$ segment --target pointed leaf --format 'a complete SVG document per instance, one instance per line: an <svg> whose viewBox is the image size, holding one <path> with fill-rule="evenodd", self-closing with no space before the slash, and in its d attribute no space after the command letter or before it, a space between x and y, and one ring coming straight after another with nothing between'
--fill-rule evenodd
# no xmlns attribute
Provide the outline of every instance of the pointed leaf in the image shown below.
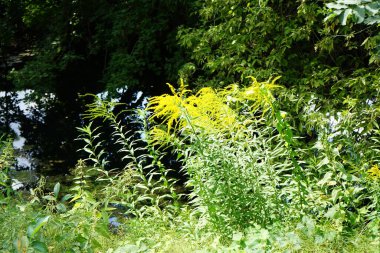
<svg viewBox="0 0 380 253"><path fill-rule="evenodd" d="M370 3L366 5L365 4L365 9L369 12L371 16L376 14L378 13L380 8L380 4L378 3Z"/></svg>
<svg viewBox="0 0 380 253"><path fill-rule="evenodd" d="M58 211L58 212L63 213L65 213L67 210L66 206L63 204L62 203L58 203L56 206L56 207Z"/></svg>
<svg viewBox="0 0 380 253"><path fill-rule="evenodd" d="M340 22L343 26L347 24L347 22L348 16L352 14L352 9L347 9L343 12L344 13L340 15Z"/></svg>
<svg viewBox="0 0 380 253"><path fill-rule="evenodd" d="M56 198L50 195L46 195L41 198L48 200L49 201L55 201L56 199Z"/></svg>
<svg viewBox="0 0 380 253"><path fill-rule="evenodd" d="M106 238L110 238L110 233L109 235L108 227L103 225L104 224L97 224L95 230L98 234Z"/></svg>
<svg viewBox="0 0 380 253"><path fill-rule="evenodd" d="M27 230L27 234L29 238L33 238L36 233L47 223L50 217L51 216L44 216L46 217L39 218L37 219L35 224L29 225Z"/></svg>
<svg viewBox="0 0 380 253"><path fill-rule="evenodd" d="M55 184L54 189L54 195L57 200L60 190L60 183L59 182Z"/></svg>
<svg viewBox="0 0 380 253"><path fill-rule="evenodd" d="M326 157L321 161L320 162L317 166L319 168L320 168L325 165L329 164L329 160L328 157Z"/></svg>
<svg viewBox="0 0 380 253"><path fill-rule="evenodd" d="M329 208L325 215L323 215L327 218L333 219L337 211L337 210L336 206L332 206L334 207Z"/></svg>
<svg viewBox="0 0 380 253"><path fill-rule="evenodd" d="M67 194L61 198L61 202L65 202L66 201L73 197L73 195L71 194Z"/></svg>
<svg viewBox="0 0 380 253"><path fill-rule="evenodd" d="M353 9L353 13L357 19L357 23L362 23L364 21L365 17L365 9L362 7L357 6L357 7Z"/></svg>

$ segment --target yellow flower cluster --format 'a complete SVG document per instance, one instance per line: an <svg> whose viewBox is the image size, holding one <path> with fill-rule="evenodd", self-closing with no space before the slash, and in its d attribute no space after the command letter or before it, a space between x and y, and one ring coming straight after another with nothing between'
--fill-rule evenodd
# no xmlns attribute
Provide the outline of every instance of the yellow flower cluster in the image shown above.
<svg viewBox="0 0 380 253"><path fill-rule="evenodd" d="M220 133L232 131L243 126L238 121L238 113L229 106L234 103L251 101L251 110L254 111L261 109L264 113L272 108L274 99L272 94L272 90L281 86L273 84L278 78L270 82L259 83L255 78L251 77L252 83L248 88L241 89L235 84L220 90L215 90L209 87L202 88L194 95L188 90L182 80L178 92L172 85L168 84L173 95L165 94L160 96L152 97L149 101L147 109L153 112L151 119L160 119L163 125L154 127L151 132L154 139L163 141L168 140L171 130L180 131L199 129L207 133ZM166 131L161 127L165 125Z"/></svg>
<svg viewBox="0 0 380 253"><path fill-rule="evenodd" d="M273 90L277 88L281 88L281 86L275 84L276 81L280 78L282 78L280 76L275 78L270 82L261 82L263 83L258 82L255 78L250 76L251 77L248 77L252 79L252 83L250 87L245 88L241 94L241 98L244 99L249 100L254 102L252 108L252 110L256 110L260 108L262 109L264 113L270 109L273 108L273 104L274 98L272 93L272 89Z"/></svg>
<svg viewBox="0 0 380 253"><path fill-rule="evenodd" d="M380 170L377 164L375 165L373 165L367 172L372 179L376 180L380 179Z"/></svg>

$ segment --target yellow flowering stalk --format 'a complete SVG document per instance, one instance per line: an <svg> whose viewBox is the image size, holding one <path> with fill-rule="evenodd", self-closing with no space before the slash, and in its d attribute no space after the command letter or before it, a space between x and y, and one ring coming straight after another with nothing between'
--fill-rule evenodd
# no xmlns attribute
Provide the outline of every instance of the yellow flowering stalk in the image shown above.
<svg viewBox="0 0 380 253"><path fill-rule="evenodd" d="M237 115L224 101L220 95L214 89L207 87L201 89L196 95L188 97L185 102L185 107L186 111L190 117L194 126L199 127L203 129L207 132L222 132L228 129L233 129L236 122Z"/></svg>
<svg viewBox="0 0 380 253"><path fill-rule="evenodd" d="M172 85L168 84L173 95L166 94L154 97L150 99L147 109L153 111L152 119L160 119L166 126L167 133L165 134L163 130L155 127L151 130L152 138L156 140L167 141L172 130L179 131L184 131L185 129L194 128L202 129L206 133L221 133L230 132L243 127L243 123L238 121L238 113L230 107L230 104L238 101L242 102L253 101L252 111L256 110L260 108L265 112L273 107L274 96L272 94L273 89L280 87L274 83L279 77L270 82L259 83L255 78L251 77L252 81L251 86L241 89L235 84L229 86L224 89L219 90L215 90L209 87L202 88L193 96L181 79L180 91L176 91Z"/></svg>
<svg viewBox="0 0 380 253"><path fill-rule="evenodd" d="M254 103L251 110L255 111L260 108L263 110L263 113L267 112L268 110L272 108L273 110L273 103L275 99L272 93L273 90L277 88L281 88L281 86L274 83L280 78L282 78L280 76L275 78L270 82L258 82L254 77L250 76L248 77L251 78L252 82L251 86L248 87L244 89L240 92L240 97L246 100L253 101Z"/></svg>
<svg viewBox="0 0 380 253"><path fill-rule="evenodd" d="M375 165L373 165L367 172L370 177L375 180L376 180L380 179L380 170L377 164Z"/></svg>
<svg viewBox="0 0 380 253"><path fill-rule="evenodd" d="M179 130L183 130L189 126L189 119L193 126L201 128L207 132L222 131L226 129L230 129L236 121L236 114L224 101L221 96L219 96L217 92L211 88L203 88L195 95L186 96L189 92L181 80L181 87L178 92L174 89L172 85L168 84L172 91L172 95L166 94L151 98L148 105L148 110L152 110L153 112L151 119L161 119L166 124L168 133L171 129ZM153 132L157 132L154 129Z"/></svg>
<svg viewBox="0 0 380 253"><path fill-rule="evenodd" d="M183 108L185 103L185 95L189 92L186 88L182 80L181 81L181 87L178 93L171 84L167 83L173 95L165 94L160 96L156 96L150 99L148 106L148 110L153 110L154 114L151 118L161 118L166 123L168 128L168 133L174 125L176 128L175 124L178 123L178 119L182 116L181 108Z"/></svg>

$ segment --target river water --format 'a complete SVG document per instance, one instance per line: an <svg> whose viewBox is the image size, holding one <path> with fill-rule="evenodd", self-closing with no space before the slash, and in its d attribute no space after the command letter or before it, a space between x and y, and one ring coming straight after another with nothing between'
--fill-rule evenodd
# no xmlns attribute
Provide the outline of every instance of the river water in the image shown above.
<svg viewBox="0 0 380 253"><path fill-rule="evenodd" d="M80 125L80 106L78 111L66 110L64 104L56 99L55 94L47 94L40 95L36 98L32 90L24 90L15 92L0 92L0 119L2 132L7 132L11 134L16 157L16 161L10 172L12 178L26 184L34 185L42 175L52 178L59 176L63 176L68 173L69 168L74 166L78 156L76 151L80 144L74 141L77 135L77 131L76 127Z"/></svg>
<svg viewBox="0 0 380 253"><path fill-rule="evenodd" d="M82 158L78 151L84 144L76 140L80 131L76 129L84 124L83 120L81 116L85 109L85 103L89 101L79 101L79 98L74 100L76 105L66 103L57 99L55 95L47 93L37 97L32 90L22 90L13 92L0 92L0 119L2 131L11 133L16 156L16 161L10 173L12 178L19 184L35 185L40 177L44 176L49 185L53 185L57 182L64 184L71 180L70 169L74 167L78 159ZM142 92L138 92L133 95L133 100L124 106L137 107L142 107L147 103L147 99L143 96ZM102 98L107 97L107 92L97 94ZM119 92L120 96L126 91L120 88ZM121 98L114 98L114 102L119 102Z"/></svg>

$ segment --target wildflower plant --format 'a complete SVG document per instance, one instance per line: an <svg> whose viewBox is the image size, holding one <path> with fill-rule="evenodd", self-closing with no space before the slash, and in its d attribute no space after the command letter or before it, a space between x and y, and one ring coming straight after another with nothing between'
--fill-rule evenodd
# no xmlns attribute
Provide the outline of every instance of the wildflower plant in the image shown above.
<svg viewBox="0 0 380 253"><path fill-rule="evenodd" d="M368 178L373 178L368 184L361 173L345 169L343 158L326 134L321 133L319 141L309 150L299 148L299 140L294 136L292 127L288 122L286 113L282 111L274 95L275 91L281 87L274 82L279 78L266 82L259 82L251 76L252 84L242 89L236 83L220 90L204 88L194 94L187 90L182 81L178 92L171 85L172 95L167 94L151 98L147 108L153 113L150 118L153 126L150 131L152 138L151 144L163 147L171 146L183 161L183 170L189 177L187 185L191 191L190 198L194 206L201 210L214 227L220 232L231 235L231 231L240 231L257 224L265 227L275 222L294 219L299 220L305 215L312 214L319 218L334 222L336 226L374 220L378 214L379 200L376 186L379 170L375 165L367 171Z"/></svg>
<svg viewBox="0 0 380 253"><path fill-rule="evenodd" d="M215 228L222 233L230 234L232 230L241 230L256 224L265 226L277 220L290 210L287 206L290 201L298 202L297 195L292 189L286 190L279 188L287 188L287 179L280 175L291 175L292 164L285 140L273 126L276 111L273 90L280 87L273 82L277 81L259 83L256 79L251 78L252 84L245 88L240 88L235 84L221 90L216 90L207 87L203 88L194 95L187 91L182 81L179 91L175 91L170 84L173 95L167 94L152 98L148 105L148 110L152 111L151 121L160 120L160 124L153 125L151 132L155 144L167 145L169 138L175 146L175 151L184 157L184 165L183 170L190 176L186 185L192 189L190 197L194 205L204 212ZM161 131L166 128L166 134L156 135Z"/></svg>
<svg viewBox="0 0 380 253"><path fill-rule="evenodd" d="M145 111L135 111L129 119L138 124L141 130L133 133L123 124L121 114L126 111L123 110L119 113L114 113L114 109L119 106L123 106L123 104L110 101L103 101L98 96L93 96L94 102L88 105L88 109L84 117L90 121L88 125L78 129L82 134L79 139L84 141L85 145L82 150L89 156L85 161L92 164L89 168L89 172L94 170L99 172L96 180L103 182L100 193L94 193L95 197L99 198L106 209L110 206L122 206L125 210L125 215L137 217L143 217L155 213L159 213L165 210L176 210L180 196L175 189L175 179L168 177L170 169L168 169L160 162L162 154L149 145L145 147L144 145L151 135L146 131L147 125ZM115 168L107 169L106 166L109 163L107 159L114 155L104 148L106 142L107 134L101 131L105 127L111 127L110 139L120 156L122 168Z"/></svg>

